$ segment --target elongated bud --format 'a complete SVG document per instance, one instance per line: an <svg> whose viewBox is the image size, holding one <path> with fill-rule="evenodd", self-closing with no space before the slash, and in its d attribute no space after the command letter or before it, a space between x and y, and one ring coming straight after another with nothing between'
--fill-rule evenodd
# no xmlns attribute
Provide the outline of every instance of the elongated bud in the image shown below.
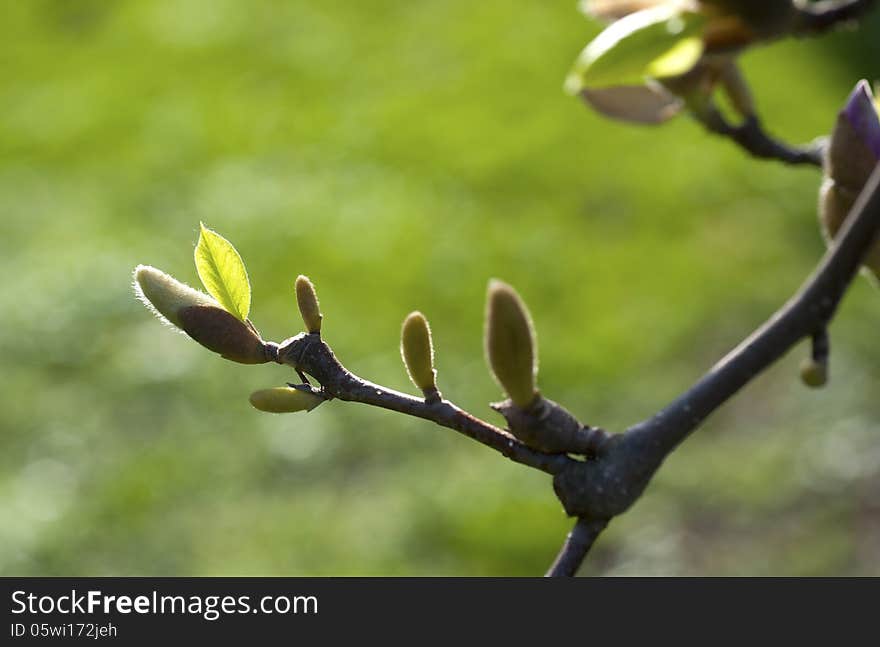
<svg viewBox="0 0 880 647"><path fill-rule="evenodd" d="M677 115L684 107L684 102L655 82L648 82L643 85L630 85L596 88L585 88L580 91L580 96L598 112L609 117L638 124L660 124Z"/></svg>
<svg viewBox="0 0 880 647"><path fill-rule="evenodd" d="M296 280L295 287L297 302L299 309L307 331L310 333L320 333L321 327L322 316L320 312L319 304L315 289L311 281L305 275L299 275Z"/></svg>
<svg viewBox="0 0 880 647"><path fill-rule="evenodd" d="M139 264L134 271L134 289L137 297L161 320L179 328L183 328L179 315L181 309L192 306L220 306L213 298L202 292L196 290L154 267Z"/></svg>
<svg viewBox="0 0 880 647"><path fill-rule="evenodd" d="M538 394L536 386L537 365L535 336L530 316L526 307L514 289L505 283L492 279L488 286L485 326L485 349L488 362L495 379L516 406L523 409L528 408L535 400Z"/></svg>
<svg viewBox="0 0 880 647"><path fill-rule="evenodd" d="M295 387L278 387L260 390L251 394L249 398L250 403L257 409L265 412L276 413L285 413L303 411L310 411L327 399L313 392L311 388L305 385L299 385Z"/></svg>
<svg viewBox="0 0 880 647"><path fill-rule="evenodd" d="M154 267L140 265L134 271L136 295L161 319L179 328L200 344L232 361L247 364L261 364L270 360L270 350L250 324L242 321L224 309L211 297L184 284Z"/></svg>
<svg viewBox="0 0 880 647"><path fill-rule="evenodd" d="M804 384L812 388L818 388L823 386L827 383L828 377L828 369L827 362L816 361L814 358L805 358L801 364L800 369L801 378Z"/></svg>
<svg viewBox="0 0 880 647"><path fill-rule="evenodd" d="M856 86L850 95L845 106L839 114L829 144L825 172L834 181L857 193L861 190L880 158L880 117L868 83L862 79Z"/></svg>
<svg viewBox="0 0 880 647"><path fill-rule="evenodd" d="M253 328L224 309L214 306L192 306L180 310L179 316L183 330L198 343L229 360L244 364L261 364L270 361L269 349Z"/></svg>
<svg viewBox="0 0 880 647"><path fill-rule="evenodd" d="M436 371L433 364L434 357L431 332L427 319L419 312L412 312L403 322L401 334L401 355L410 379L416 387L422 390L427 398L437 393L436 380Z"/></svg>
<svg viewBox="0 0 880 647"><path fill-rule="evenodd" d="M834 239L875 167L880 161L880 112L867 82L863 80L858 83L849 97L845 106L840 112L830 139L825 160L824 179L820 190L819 215L827 242ZM867 253L864 264L880 279L880 240Z"/></svg>

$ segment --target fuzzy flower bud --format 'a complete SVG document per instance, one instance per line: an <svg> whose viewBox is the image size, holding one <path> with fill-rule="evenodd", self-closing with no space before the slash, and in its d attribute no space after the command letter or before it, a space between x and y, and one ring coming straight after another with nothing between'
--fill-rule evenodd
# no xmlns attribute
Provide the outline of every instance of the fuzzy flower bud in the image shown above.
<svg viewBox="0 0 880 647"><path fill-rule="evenodd" d="M872 172L880 161L880 111L867 81L861 80L850 95L845 106L839 114L829 142L824 171L824 178L820 191L819 214L825 239L830 242L837 234ZM869 250L864 264L880 278L880 241Z"/></svg>
<svg viewBox="0 0 880 647"><path fill-rule="evenodd" d="M310 333L320 333L321 327L322 315L320 311L318 300L314 286L307 276L299 275L296 280L295 287L297 302L301 315L307 330Z"/></svg>
<svg viewBox="0 0 880 647"><path fill-rule="evenodd" d="M161 320L182 329L182 324L179 317L179 311L183 308L193 306L218 306L217 302L207 294L194 289L156 268L144 265L138 265L134 271L134 288L137 298Z"/></svg>
<svg viewBox="0 0 880 647"><path fill-rule="evenodd" d="M525 305L512 287L498 280L491 280L488 288L485 324L485 349L488 362L495 379L516 406L525 410L536 400L538 393L536 386L537 367L535 334L529 313Z"/></svg>
<svg viewBox="0 0 880 647"><path fill-rule="evenodd" d="M258 390L250 395L249 402L257 409L265 412L276 413L283 413L303 411L310 411L327 399L314 392L306 385L298 385L293 387L280 387Z"/></svg>
<svg viewBox="0 0 880 647"><path fill-rule="evenodd" d="M414 385L425 393L426 397L430 394L436 393L436 371L434 367L434 355L431 332L428 322L421 312L412 312L403 322L401 333L401 355L409 376Z"/></svg>
<svg viewBox="0 0 880 647"><path fill-rule="evenodd" d="M155 268L141 265L135 269L135 291L139 299L161 319L179 328L200 344L229 360L246 364L259 364L269 361L266 345L250 324L243 322L220 306L213 298L186 285Z"/></svg>

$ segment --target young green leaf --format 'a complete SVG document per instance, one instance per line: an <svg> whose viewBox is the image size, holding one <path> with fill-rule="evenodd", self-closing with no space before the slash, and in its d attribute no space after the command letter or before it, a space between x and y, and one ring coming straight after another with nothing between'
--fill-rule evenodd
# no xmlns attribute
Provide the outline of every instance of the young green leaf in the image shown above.
<svg viewBox="0 0 880 647"><path fill-rule="evenodd" d="M295 290L298 307L307 330L310 333L320 333L321 327L322 317L316 292L314 286L308 277L300 274L295 281Z"/></svg>
<svg viewBox="0 0 880 647"><path fill-rule="evenodd" d="M488 362L496 380L517 407L525 410L533 403L538 395L536 384L537 367L535 335L529 312L517 293L512 287L500 281L492 279L488 285L485 337L485 348Z"/></svg>
<svg viewBox="0 0 880 647"><path fill-rule="evenodd" d="M682 10L673 3L642 10L626 16L608 26L583 50L566 80L565 87L569 93L576 94L587 88L640 84L647 78L660 78L682 74L690 69L699 59L703 52L701 32L706 19L700 14Z"/></svg>
<svg viewBox="0 0 880 647"><path fill-rule="evenodd" d="M425 392L436 391L436 372L433 365L434 355L430 328L427 319L419 312L412 312L403 322L401 334L401 355L409 376L415 386Z"/></svg>
<svg viewBox="0 0 880 647"><path fill-rule="evenodd" d="M246 320L249 313L251 298L251 290L245 266L238 252L229 241L200 223L200 235L194 254L196 267L200 278L208 292L229 312L242 321Z"/></svg>

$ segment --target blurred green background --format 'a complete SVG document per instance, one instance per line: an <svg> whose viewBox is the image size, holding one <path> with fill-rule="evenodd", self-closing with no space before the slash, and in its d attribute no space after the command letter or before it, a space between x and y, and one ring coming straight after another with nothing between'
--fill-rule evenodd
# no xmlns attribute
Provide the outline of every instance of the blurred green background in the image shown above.
<svg viewBox="0 0 880 647"><path fill-rule="evenodd" d="M817 171L752 160L683 117L657 130L620 125L596 116L560 90L569 65L597 28L576 12L574 0L302 2L206 0L135 2L33 0L6 4L0 30L0 271L2 275L0 347L0 575L534 575L544 573L570 526L546 478L432 423L336 402L308 414L268 415L249 407L248 393L292 378L284 367L229 364L161 325L131 296L131 269L149 263L197 285L192 256L200 219L235 243L249 267L254 299L252 318L267 338L278 340L300 331L291 285L298 272L315 280L325 315L324 334L348 368L374 381L412 392L397 353L400 322L411 309L423 309L433 324L441 390L464 408L499 423L485 403L500 397L482 362L481 322L486 281L494 275L513 283L531 306L539 333L542 390L587 421L616 431L651 414L686 387L788 297L824 252L815 219ZM804 345L746 389L671 457L641 501L602 535L582 574L700 575L880 575L880 294L862 279L851 290L833 327L833 381L824 391L809 391L796 378ZM748 53L743 62L769 130L797 143L827 132L856 79L880 77L880 21L876 15L858 32L780 43Z"/></svg>

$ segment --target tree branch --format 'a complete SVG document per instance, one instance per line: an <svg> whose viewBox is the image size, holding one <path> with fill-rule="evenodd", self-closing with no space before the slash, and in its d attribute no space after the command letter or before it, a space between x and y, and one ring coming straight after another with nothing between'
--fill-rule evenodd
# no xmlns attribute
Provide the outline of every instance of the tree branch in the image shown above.
<svg viewBox="0 0 880 647"><path fill-rule="evenodd" d="M577 522L567 537L557 557L546 574L547 577L573 577L582 564L584 558L599 535L604 530L608 523L606 519L590 520L586 518L578 518Z"/></svg>
<svg viewBox="0 0 880 647"><path fill-rule="evenodd" d="M726 356L690 389L653 418L628 432L632 442L648 444L667 454L709 415L742 387L781 357L800 340L821 333L832 319L841 300L858 271L864 257L880 230L880 166L878 164L853 208L836 242L827 252L817 268L794 297L789 301L763 325Z"/></svg>
<svg viewBox="0 0 880 647"><path fill-rule="evenodd" d="M826 0L810 4L800 3L798 7L798 13L793 33L797 35L813 35L822 32L846 22L857 20L874 7L876 0Z"/></svg>
<svg viewBox="0 0 880 647"><path fill-rule="evenodd" d="M450 402L439 397L432 399L419 398L395 391L360 378L346 369L337 359L328 345L316 334L303 333L282 343L278 350L276 362L286 364L315 378L322 386L321 394L326 397L376 406L434 422L439 425L455 430L495 450L515 462L552 474L560 473L569 463L577 462L563 454L547 454L531 448L504 431L467 413Z"/></svg>
<svg viewBox="0 0 880 647"><path fill-rule="evenodd" d="M433 422L459 432L495 450L513 461L553 475L554 490L569 515L579 518L547 575L574 575L609 520L627 510L638 499L667 456L715 410L805 337L820 341L817 352L824 357L826 351L825 332L839 304L858 271L862 260L880 233L880 165L876 167L836 239L803 287L775 314L684 393L655 416L633 426L623 434L603 435L602 451L586 460L578 460L563 453L547 453L532 448L501 429L470 415L434 392L426 398L413 397L364 380L344 368L318 333L302 333L274 347L272 358L316 379L323 388L312 390L316 395L380 407Z"/></svg>
<svg viewBox="0 0 880 647"><path fill-rule="evenodd" d="M623 434L612 436L607 452L594 461L571 465L554 477L554 489L570 515L588 519L609 519L626 511L639 497L666 457L712 413L754 378L781 357L802 339L823 335L841 300L857 273L863 259L880 232L880 164L878 164L856 202L837 238L801 289L764 324L719 362L694 385L655 416L632 427ZM571 574L576 571L601 529L596 525L591 526L593 533L588 535L585 522L577 524L558 558L566 568L553 566L551 574Z"/></svg>
<svg viewBox="0 0 880 647"><path fill-rule="evenodd" d="M764 130L758 117L753 115L746 117L742 124L735 126L727 121L717 108L712 107L704 113L694 115L708 131L729 138L754 157L761 159L773 159L792 165L808 164L822 168L824 141L820 139L803 147L790 146L772 137Z"/></svg>

